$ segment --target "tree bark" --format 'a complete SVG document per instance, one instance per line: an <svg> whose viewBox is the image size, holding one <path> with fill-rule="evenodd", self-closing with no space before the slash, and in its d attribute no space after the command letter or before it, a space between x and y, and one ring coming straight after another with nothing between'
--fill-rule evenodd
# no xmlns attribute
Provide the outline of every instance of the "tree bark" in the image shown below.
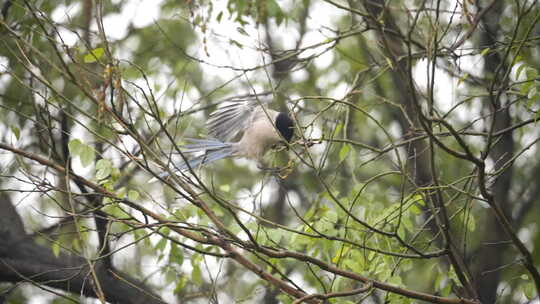
<svg viewBox="0 0 540 304"><path fill-rule="evenodd" d="M503 85L505 73L508 68L501 57L501 53L497 49L497 39L500 29L500 20L504 7L504 1L497 1L493 6L483 17L481 21L483 25L480 34L480 49L490 48L492 50L485 57L484 74L494 82L496 87ZM501 267L504 263L503 258L508 247L483 246L475 259L477 280L480 297L483 303L495 303L497 299L497 288L501 278ZM513 156L514 142L512 132L506 132L499 138L495 138L496 142L491 149L489 156L494 163L495 171L501 170ZM490 105L491 117L493 125L493 133L511 126L511 118L508 106L502 102L500 97L493 94L484 101L486 105ZM497 177L492 187L493 198L507 215L509 214L508 202L512 179L513 171L511 166ZM493 214L489 212L486 216L486 222L481 238L484 243L496 244L507 239L506 234L498 220Z"/></svg>

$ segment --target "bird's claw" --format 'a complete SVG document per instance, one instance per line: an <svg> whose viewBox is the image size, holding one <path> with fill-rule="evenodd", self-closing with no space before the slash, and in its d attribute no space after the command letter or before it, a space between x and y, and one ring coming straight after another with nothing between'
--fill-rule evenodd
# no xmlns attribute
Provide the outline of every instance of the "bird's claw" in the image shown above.
<svg viewBox="0 0 540 304"><path fill-rule="evenodd" d="M291 159L285 167L266 167L260 164L257 165L257 166L259 170L268 172L273 175L277 176L282 179L286 179L288 176L293 170L293 163Z"/></svg>

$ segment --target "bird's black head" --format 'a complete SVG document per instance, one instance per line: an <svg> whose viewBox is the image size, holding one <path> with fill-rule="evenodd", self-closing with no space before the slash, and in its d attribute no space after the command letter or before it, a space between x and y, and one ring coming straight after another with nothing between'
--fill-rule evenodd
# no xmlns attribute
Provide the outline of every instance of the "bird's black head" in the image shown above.
<svg viewBox="0 0 540 304"><path fill-rule="evenodd" d="M286 114L282 112L279 112L276 118L275 125L277 129L280 133L283 138L288 142L290 142L293 136L294 132L294 124L291 118Z"/></svg>

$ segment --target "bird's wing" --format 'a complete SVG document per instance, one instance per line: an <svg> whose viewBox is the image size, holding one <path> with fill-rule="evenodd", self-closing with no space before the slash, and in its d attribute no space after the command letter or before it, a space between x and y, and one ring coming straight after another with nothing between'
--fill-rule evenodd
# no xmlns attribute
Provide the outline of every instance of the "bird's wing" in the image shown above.
<svg viewBox="0 0 540 304"><path fill-rule="evenodd" d="M258 109L260 109L261 104L267 103L267 101L261 101L257 99L234 99L226 102L215 111L211 113L207 125L210 136L224 142L230 142L240 133L244 131L252 123L254 115Z"/></svg>

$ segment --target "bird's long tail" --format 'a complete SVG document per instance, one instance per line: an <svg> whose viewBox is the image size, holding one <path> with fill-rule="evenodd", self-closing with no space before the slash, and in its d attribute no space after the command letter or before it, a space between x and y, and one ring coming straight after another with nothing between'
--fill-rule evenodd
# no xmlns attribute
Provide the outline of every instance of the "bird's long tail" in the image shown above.
<svg viewBox="0 0 540 304"><path fill-rule="evenodd" d="M203 154L187 160L187 162L183 162L173 168L176 171L183 171L190 168L195 169L201 166L233 155L235 151L235 147L233 143L226 143L216 140L189 139L192 144L185 145L181 147L181 151L186 154L191 153L204 152ZM160 177L165 177L169 175L168 173L161 173Z"/></svg>

